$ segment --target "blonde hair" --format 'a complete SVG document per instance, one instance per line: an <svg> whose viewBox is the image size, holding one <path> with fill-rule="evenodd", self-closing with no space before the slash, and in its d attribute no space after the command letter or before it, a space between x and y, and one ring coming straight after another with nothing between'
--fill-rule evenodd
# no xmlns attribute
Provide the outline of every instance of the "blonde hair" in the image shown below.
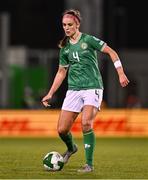
<svg viewBox="0 0 148 180"><path fill-rule="evenodd" d="M62 16L63 18L63 16L68 14L74 16L78 21L80 24L82 17L81 19L81 15L79 11L74 9L68 9L70 10L65 10ZM69 37L65 36L64 36L62 40L61 39L58 45L58 47L62 48L67 44Z"/></svg>

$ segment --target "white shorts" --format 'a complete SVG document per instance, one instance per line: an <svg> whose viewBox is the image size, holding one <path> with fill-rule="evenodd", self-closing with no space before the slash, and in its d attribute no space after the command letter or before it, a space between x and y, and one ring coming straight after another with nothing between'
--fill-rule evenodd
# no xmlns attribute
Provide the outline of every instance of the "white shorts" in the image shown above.
<svg viewBox="0 0 148 180"><path fill-rule="evenodd" d="M84 106L86 105L90 105L94 106L100 110L100 108L103 96L103 90L101 89L90 89L88 90L82 90L78 91L74 90L68 90L62 106L62 110L65 110L73 112L81 112Z"/></svg>

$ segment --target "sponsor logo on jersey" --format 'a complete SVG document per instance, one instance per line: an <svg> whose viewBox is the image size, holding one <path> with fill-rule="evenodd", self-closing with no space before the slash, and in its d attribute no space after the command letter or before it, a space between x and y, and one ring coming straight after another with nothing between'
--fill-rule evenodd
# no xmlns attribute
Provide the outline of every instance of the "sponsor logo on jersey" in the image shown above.
<svg viewBox="0 0 148 180"><path fill-rule="evenodd" d="M82 50L83 49L87 49L88 46L86 42L85 44L84 41L81 45Z"/></svg>
<svg viewBox="0 0 148 180"><path fill-rule="evenodd" d="M65 49L65 53L69 53L69 49Z"/></svg>
<svg viewBox="0 0 148 180"><path fill-rule="evenodd" d="M104 45L102 44L105 42L101 41L99 43L100 45Z"/></svg>

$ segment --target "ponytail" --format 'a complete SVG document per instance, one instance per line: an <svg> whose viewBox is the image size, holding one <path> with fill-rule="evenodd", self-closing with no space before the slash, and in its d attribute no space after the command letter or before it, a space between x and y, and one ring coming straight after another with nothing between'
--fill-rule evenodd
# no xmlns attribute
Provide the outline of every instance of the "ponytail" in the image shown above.
<svg viewBox="0 0 148 180"><path fill-rule="evenodd" d="M68 41L69 37L65 36L64 37L62 40L61 39L58 45L59 48L63 48L65 45L66 47L66 45Z"/></svg>

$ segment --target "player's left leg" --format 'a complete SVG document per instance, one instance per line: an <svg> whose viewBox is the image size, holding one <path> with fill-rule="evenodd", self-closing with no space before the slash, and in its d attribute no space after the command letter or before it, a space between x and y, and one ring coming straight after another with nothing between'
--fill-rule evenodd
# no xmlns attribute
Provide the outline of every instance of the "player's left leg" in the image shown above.
<svg viewBox="0 0 148 180"><path fill-rule="evenodd" d="M93 129L93 122L96 115L98 111L99 110L95 107L90 105L85 105L87 106L84 106L82 113L82 124L83 136L85 152L86 161L86 165L79 170L79 172L88 172L93 171L93 156L95 144L95 137Z"/></svg>
<svg viewBox="0 0 148 180"><path fill-rule="evenodd" d="M93 129L93 122L95 118L97 113L100 108L102 100L103 94L103 90L101 89L90 89L92 90L87 90L85 91L83 96L84 104L82 114L82 126L84 143L86 160L86 165L79 170L79 172L89 172L93 171L93 156L95 144L95 137Z"/></svg>

